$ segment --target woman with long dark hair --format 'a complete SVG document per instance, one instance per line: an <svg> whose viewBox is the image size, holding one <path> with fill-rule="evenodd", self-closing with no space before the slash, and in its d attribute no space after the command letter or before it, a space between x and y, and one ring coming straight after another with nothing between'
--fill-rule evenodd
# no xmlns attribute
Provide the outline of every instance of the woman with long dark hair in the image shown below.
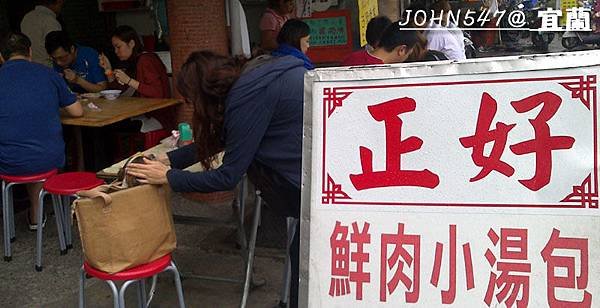
<svg viewBox="0 0 600 308"><path fill-rule="evenodd" d="M108 59L104 54L100 55L100 66L104 69L110 83L109 87L113 88L130 89L134 91L135 96L147 98L167 98L171 96L168 76L164 65L160 59L155 53L143 51L143 46L137 32L130 26L123 25L116 28L111 37L111 42L115 53L119 61L115 66L115 70ZM160 113L152 113L161 123L165 127L171 127L173 118L172 112L162 112Z"/></svg>
<svg viewBox="0 0 600 308"><path fill-rule="evenodd" d="M127 172L136 177L143 183L158 184L169 184L175 192L207 192L232 190L241 179L244 173L248 174L250 181L260 190L267 204L281 216L298 218L300 209L300 189L302 152L303 80L306 69L302 60L289 56L275 57L256 67L247 70L240 76L241 66L232 59L207 51L193 52L182 67L177 80L177 88L187 102L194 105L195 142L159 157L158 161L145 160L145 164L130 164ZM292 282L290 296L290 307L297 307L299 240L298 228L290 249L292 264ZM192 172L181 170L199 161L208 169L202 172ZM216 155L224 149L222 165L215 169L211 168Z"/></svg>

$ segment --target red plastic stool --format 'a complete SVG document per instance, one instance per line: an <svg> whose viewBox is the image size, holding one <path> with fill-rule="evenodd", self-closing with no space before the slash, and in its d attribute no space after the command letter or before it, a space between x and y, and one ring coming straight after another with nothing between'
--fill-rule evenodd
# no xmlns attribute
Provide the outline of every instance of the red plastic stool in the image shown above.
<svg viewBox="0 0 600 308"><path fill-rule="evenodd" d="M68 249L72 248L72 244L70 198L75 197L78 191L91 189L103 184L102 180L97 178L95 174L90 172L69 172L53 176L45 182L39 197L38 222L36 249L36 258L35 267L36 271L42 271L42 236L41 219L44 205L43 201L46 194L52 194L53 204L58 205L58 212L55 214L57 218L57 224L59 227L59 239L61 254L66 254Z"/></svg>
<svg viewBox="0 0 600 308"><path fill-rule="evenodd" d="M11 244L15 239L14 210L12 196L12 191L11 189L13 185L43 182L57 173L57 169L53 169L45 173L26 175L22 176L6 175L0 174L0 178L2 181L2 207L3 215L4 237L4 260L8 262L12 260L11 248Z"/></svg>
<svg viewBox="0 0 600 308"><path fill-rule="evenodd" d="M138 300L141 307L147 307L145 287L145 279L151 277L155 280L158 274L167 271L173 272L178 297L179 307L184 308L185 306L182 287L179 273L175 264L172 260L171 255L168 254L156 260L118 273L111 274L95 269L85 261L81 269L80 278L79 301L79 308L85 307L85 287L86 273L91 276L105 281L110 286L113 297L113 304L115 308L125 308L124 294L128 286L134 282L138 282ZM117 288L115 281L124 281L120 288Z"/></svg>

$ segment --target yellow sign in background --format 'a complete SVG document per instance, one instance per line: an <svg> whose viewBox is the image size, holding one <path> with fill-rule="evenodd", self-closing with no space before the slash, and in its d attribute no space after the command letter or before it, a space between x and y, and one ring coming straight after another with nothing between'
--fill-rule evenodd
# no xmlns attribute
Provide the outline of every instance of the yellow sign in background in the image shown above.
<svg viewBox="0 0 600 308"><path fill-rule="evenodd" d="M361 46L367 45L366 35L366 31L367 25L370 20L378 15L378 0L357 0L359 9L359 16L360 38L360 42Z"/></svg>
<svg viewBox="0 0 600 308"><path fill-rule="evenodd" d="M567 17L567 9L571 8L575 8L580 6L578 0L561 0L560 5L561 3L562 16L560 19L560 23L561 27L566 25Z"/></svg>

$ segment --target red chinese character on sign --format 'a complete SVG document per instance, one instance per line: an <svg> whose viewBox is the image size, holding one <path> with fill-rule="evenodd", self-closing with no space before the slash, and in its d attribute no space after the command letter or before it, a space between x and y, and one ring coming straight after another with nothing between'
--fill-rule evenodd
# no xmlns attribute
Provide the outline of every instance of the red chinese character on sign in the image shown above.
<svg viewBox="0 0 600 308"><path fill-rule="evenodd" d="M356 284L356 300L362 300L363 296L363 284L370 282L370 273L364 272L364 264L369 262L369 254L364 251L364 245L371 242L371 235L368 233L370 224L365 222L362 231L359 232L358 224L355 221L352 225L353 231L351 238L351 243L356 243L357 247L356 252L351 252L351 261L356 264L356 271L350 273L350 280Z"/></svg>
<svg viewBox="0 0 600 308"><path fill-rule="evenodd" d="M477 181L485 177L494 170L499 172L509 177L513 175L515 169L501 160L506 144L509 131L516 125L514 124L509 125L497 121L495 129L489 130L492 122L497 110L497 102L487 93L483 93L481 101L475 134L472 136L464 137L459 139L464 148L473 148L471 157L476 165L482 168L478 175L470 179L470 182ZM489 156L484 156L484 151L485 145L490 142L493 142L493 146Z"/></svg>
<svg viewBox="0 0 600 308"><path fill-rule="evenodd" d="M490 307L496 288L501 289L495 296L499 303L504 302L507 307L512 307L515 302L517 307L527 307L529 295L529 275L523 275L531 273L531 264L519 261L528 261L527 236L527 229L509 229L501 228L501 239L492 228L488 231L488 237L492 242L495 247L500 239L500 256L501 260L509 260L513 262L496 262L496 258L490 249L486 251L485 256L492 268L496 265L496 270L500 272L500 277L492 270L490 276L487 290L484 301ZM522 292L521 298L517 300L517 296Z"/></svg>
<svg viewBox="0 0 600 308"><path fill-rule="evenodd" d="M534 129L535 138L509 146L511 150L515 155L523 155L531 153L536 154L536 169L533 178L526 180L518 180L521 184L533 191L537 191L547 185L550 181L552 166L552 150L571 149L575 139L568 136L551 136L548 122L557 112L562 102L561 97L548 91L533 95L521 100L511 102L512 107L519 113L528 112L541 105L541 110L535 119L529 120ZM514 168L501 160L506 144L509 131L513 128L515 124L508 125L497 121L495 130L489 130L497 109L497 103L488 93L484 93L481 101L476 130L473 136L464 137L459 139L464 148L473 148L472 157L475 164L483 169L477 175L469 180L473 182L483 178L493 171L497 171L509 177L514 174ZM485 145L490 142L494 142L489 156L484 156Z"/></svg>
<svg viewBox="0 0 600 308"><path fill-rule="evenodd" d="M570 149L576 139L566 136L550 136L550 129L547 122L557 113L562 101L559 95L547 91L536 94L519 101L514 101L510 103L517 112L522 113L529 111L542 104L542 108L536 118L530 121L535 133L535 139L533 139L510 146L511 151L518 155L522 155L530 153L535 153L536 157L536 168L534 177L528 180L519 180L519 182L532 191L537 191L549 183L552 169L552 150Z"/></svg>
<svg viewBox="0 0 600 308"><path fill-rule="evenodd" d="M423 141L419 138L413 136L401 141L402 120L397 116L403 113L411 112L416 109L416 103L414 99L406 98L395 99L376 105L369 106L368 109L373 118L377 121L385 123L386 139L386 164L385 171L373 171L373 154L371 150L362 146L360 148L360 155L362 170L363 174L354 174L350 175L350 179L356 189L360 190L380 187L401 186L414 186L430 188L435 188L439 183L439 177L427 169L419 171L413 170L402 170L401 165L401 155L407 153L415 151L421 148Z"/></svg>
<svg viewBox="0 0 600 308"><path fill-rule="evenodd" d="M331 235L330 240L332 255L332 276L330 283L329 295L333 297L336 296L343 296L351 293L350 282L354 282L356 286L356 300L362 300L363 294L363 284L370 282L370 273L364 272L364 263L368 263L369 259L369 254L364 251L364 245L370 243L371 236L368 232L370 226L369 222L364 224L361 232L356 221L352 225L353 230L349 242L348 237L348 227L342 225L338 220ZM356 244L356 252L350 252L350 243ZM356 264L356 271L350 271L350 261Z"/></svg>
<svg viewBox="0 0 600 308"><path fill-rule="evenodd" d="M441 290L442 304L451 304L454 302L456 293L456 269L457 265L456 258L456 225L450 225L450 231L449 272L449 285L448 290ZM467 290L474 289L474 280L473 267L471 255L470 244L468 243L463 244L463 252L465 268L466 286ZM442 264L443 244L438 242L437 241L436 245L434 266L430 283L436 287L438 286L439 277Z"/></svg>
<svg viewBox="0 0 600 308"><path fill-rule="evenodd" d="M592 295L586 291L588 280L588 240L579 238L570 238L560 237L560 231L554 228L551 237L541 253L544 262L547 263L547 291L548 303L550 307L591 307ZM560 300L556 298L556 288L584 290L582 300L577 302ZM576 257L556 256L552 254L555 249L577 251L580 259L579 275L576 276ZM567 272L566 276L558 276L555 270L560 268L565 268Z"/></svg>
<svg viewBox="0 0 600 308"><path fill-rule="evenodd" d="M419 296L420 274L420 235L409 235L404 233L404 224L399 223L397 233L393 234L381 234L381 241L380 290L380 302L386 302L388 294L391 295L395 290L401 281L406 288L405 297L407 303L417 303ZM412 267L412 279L404 273L404 266ZM388 259L388 245L395 245L390 257ZM403 247L406 246L413 246L413 256ZM392 270L393 275L388 282L388 270Z"/></svg>
<svg viewBox="0 0 600 308"><path fill-rule="evenodd" d="M350 291L349 276L349 248L350 244L347 238L348 232L348 226L342 226L340 222L337 221L330 239L330 242L332 254L332 276L330 284L329 295L332 296L342 296L348 294Z"/></svg>

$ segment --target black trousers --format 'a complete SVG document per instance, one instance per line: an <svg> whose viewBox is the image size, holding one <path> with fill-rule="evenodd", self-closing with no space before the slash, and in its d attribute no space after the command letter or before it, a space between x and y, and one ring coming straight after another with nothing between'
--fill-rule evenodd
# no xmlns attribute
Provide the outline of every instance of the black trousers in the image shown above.
<svg viewBox="0 0 600 308"><path fill-rule="evenodd" d="M271 169L255 161L252 163L247 172L250 181L261 191L261 195L267 206L280 216L299 218L300 214L301 191L287 180ZM291 265L291 278L289 307L294 308L298 306L299 268L299 240L300 226L299 222L296 226L295 234L289 250Z"/></svg>

